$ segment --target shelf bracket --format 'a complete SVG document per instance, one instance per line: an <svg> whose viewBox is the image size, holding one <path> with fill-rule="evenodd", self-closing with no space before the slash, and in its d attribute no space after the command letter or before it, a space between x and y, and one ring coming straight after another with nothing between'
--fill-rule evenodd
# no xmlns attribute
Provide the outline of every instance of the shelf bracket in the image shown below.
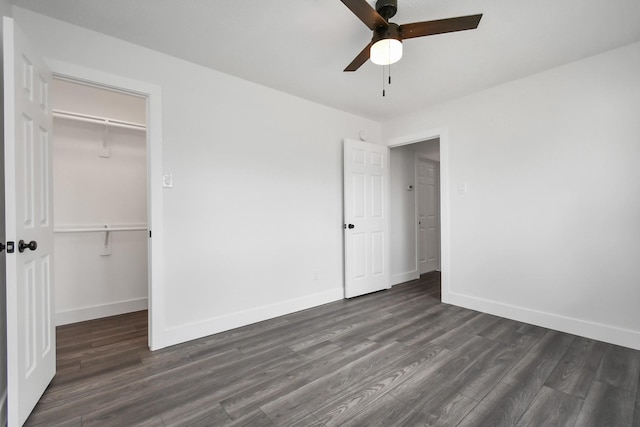
<svg viewBox="0 0 640 427"><path fill-rule="evenodd" d="M104 158L109 158L111 154L110 145L110 137L109 124L108 120L105 120L104 128L103 129L102 142L100 150L99 157Z"/></svg>
<svg viewBox="0 0 640 427"><path fill-rule="evenodd" d="M111 246L110 231L106 229L105 233L105 237L104 244L101 251L100 255L103 256L110 256L111 254Z"/></svg>

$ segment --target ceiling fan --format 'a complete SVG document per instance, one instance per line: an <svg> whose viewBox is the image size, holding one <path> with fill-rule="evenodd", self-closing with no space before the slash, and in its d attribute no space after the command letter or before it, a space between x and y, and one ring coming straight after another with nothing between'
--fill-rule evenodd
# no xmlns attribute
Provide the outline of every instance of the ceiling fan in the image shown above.
<svg viewBox="0 0 640 427"><path fill-rule="evenodd" d="M481 14L399 25L388 21L397 13L397 0L377 0L375 10L364 0L341 0L363 23L373 31L373 37L371 41L343 71L355 71L369 59L379 65L388 65L394 63L402 57L402 41L407 39L451 32L476 29L483 15Z"/></svg>

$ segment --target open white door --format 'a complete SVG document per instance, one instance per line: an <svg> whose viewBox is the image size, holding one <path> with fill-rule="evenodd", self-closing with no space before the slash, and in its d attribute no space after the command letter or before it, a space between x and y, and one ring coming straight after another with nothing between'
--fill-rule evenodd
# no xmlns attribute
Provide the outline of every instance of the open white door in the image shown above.
<svg viewBox="0 0 640 427"><path fill-rule="evenodd" d="M416 157L416 164L418 235L418 251L419 273L422 274L440 269L439 214L440 210L439 197L439 171L438 164L432 160Z"/></svg>
<svg viewBox="0 0 640 427"><path fill-rule="evenodd" d="M12 19L5 17L3 23L4 60L5 180L6 236L8 246L6 258L7 316L7 383L8 423L10 427L22 425L54 376L56 359L55 326L53 320L53 276L52 272L53 236L52 202L51 115L48 99L51 76L40 57L31 49L24 35L16 28Z"/></svg>
<svg viewBox="0 0 640 427"><path fill-rule="evenodd" d="M344 140L344 215L345 297L348 298L390 288L389 223L389 149L385 146L353 140Z"/></svg>

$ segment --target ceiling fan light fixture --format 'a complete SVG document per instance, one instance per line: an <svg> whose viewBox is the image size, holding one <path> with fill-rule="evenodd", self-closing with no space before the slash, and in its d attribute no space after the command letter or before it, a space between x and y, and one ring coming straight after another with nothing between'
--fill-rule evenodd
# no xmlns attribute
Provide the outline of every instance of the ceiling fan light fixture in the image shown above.
<svg viewBox="0 0 640 427"><path fill-rule="evenodd" d="M388 23L386 27L379 27L374 33L370 50L370 58L373 63L379 65L389 65L394 63L401 59L403 51L403 47L400 35L399 25L392 23Z"/></svg>
<svg viewBox="0 0 640 427"><path fill-rule="evenodd" d="M389 65L394 63L401 59L403 51L403 46L400 40L392 38L384 39L375 42L370 49L370 58L373 63L379 65Z"/></svg>

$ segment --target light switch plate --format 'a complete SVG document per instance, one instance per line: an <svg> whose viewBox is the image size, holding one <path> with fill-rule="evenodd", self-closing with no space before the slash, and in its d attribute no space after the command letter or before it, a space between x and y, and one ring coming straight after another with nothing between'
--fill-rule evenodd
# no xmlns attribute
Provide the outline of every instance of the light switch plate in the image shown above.
<svg viewBox="0 0 640 427"><path fill-rule="evenodd" d="M163 187L166 188L173 188L173 175L171 174L164 174L163 177Z"/></svg>
<svg viewBox="0 0 640 427"><path fill-rule="evenodd" d="M466 194L467 192L467 183L465 182L460 182L458 185L458 193L461 194Z"/></svg>

